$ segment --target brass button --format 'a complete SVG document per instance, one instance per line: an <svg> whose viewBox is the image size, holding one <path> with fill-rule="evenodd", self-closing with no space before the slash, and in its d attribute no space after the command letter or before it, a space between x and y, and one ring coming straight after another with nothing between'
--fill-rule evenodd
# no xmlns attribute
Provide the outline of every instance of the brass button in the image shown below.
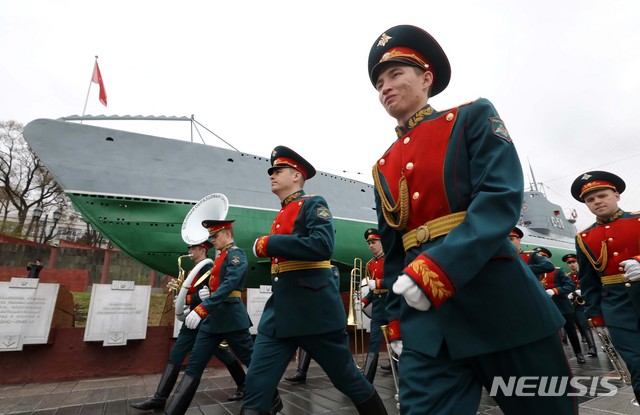
<svg viewBox="0 0 640 415"><path fill-rule="evenodd" d="M414 194L413 192L412 198L415 200L417 200L419 197L420 196L419 192L415 192Z"/></svg>
<svg viewBox="0 0 640 415"><path fill-rule="evenodd" d="M614 252L613 254L614 256L618 256L620 254L618 252Z"/></svg>
<svg viewBox="0 0 640 415"><path fill-rule="evenodd" d="M613 238L611 237L607 240L609 241L613 241Z"/></svg>
<svg viewBox="0 0 640 415"><path fill-rule="evenodd" d="M454 117L453 113L448 113L446 116L446 120L448 121L452 121Z"/></svg>
<svg viewBox="0 0 640 415"><path fill-rule="evenodd" d="M276 229L280 227L280 224L277 224L276 227Z"/></svg>
<svg viewBox="0 0 640 415"><path fill-rule="evenodd" d="M407 170L411 170L414 166L415 165L411 162L407 163L406 166Z"/></svg>
<svg viewBox="0 0 640 415"><path fill-rule="evenodd" d="M380 165L384 165L385 163L385 159L380 159L379 162Z"/></svg>
<svg viewBox="0 0 640 415"><path fill-rule="evenodd" d="M280 279L278 277L274 277L274 282L276 282Z"/></svg>
<svg viewBox="0 0 640 415"><path fill-rule="evenodd" d="M274 263L278 264L276 263L278 263L278 258L274 258Z"/></svg>
<svg viewBox="0 0 640 415"><path fill-rule="evenodd" d="M302 205L302 201L299 201L298 204L300 207Z"/></svg>
<svg viewBox="0 0 640 415"><path fill-rule="evenodd" d="M610 227L610 225L606 225L605 228L605 229L609 229Z"/></svg>
<svg viewBox="0 0 640 415"><path fill-rule="evenodd" d="M584 237L588 236L584 233L580 236Z"/></svg>
<svg viewBox="0 0 640 415"><path fill-rule="evenodd" d="M410 137L406 137L403 142L405 143L403 144L407 144L411 141Z"/></svg>
<svg viewBox="0 0 640 415"><path fill-rule="evenodd" d="M428 241L429 240L430 232L427 226L426 225L422 225L416 229L416 237L417 241L421 244Z"/></svg>

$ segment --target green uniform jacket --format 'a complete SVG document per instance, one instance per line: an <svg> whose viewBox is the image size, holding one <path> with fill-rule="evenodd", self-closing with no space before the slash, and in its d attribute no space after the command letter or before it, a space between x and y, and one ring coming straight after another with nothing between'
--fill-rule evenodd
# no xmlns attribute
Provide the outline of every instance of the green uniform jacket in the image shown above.
<svg viewBox="0 0 640 415"><path fill-rule="evenodd" d="M378 225L385 254L384 273L387 287L392 287L400 274L406 273L419 285L433 306L425 312L414 309L390 290L386 299L391 319L400 319L400 333L405 348L436 357L444 341L452 358L457 359L513 348L551 336L564 324L564 319L545 293L539 281L520 258L508 236L518 221L524 193L522 171L518 156L506 128L491 103L484 98L472 103L439 113L427 106L417 113L402 127L397 127L397 140L377 162L374 177ZM463 221L446 235L426 242L405 252L402 237L409 230L416 229L427 221L463 211L467 213ZM382 211L381 195L393 205L398 204L402 180L406 180L409 215L405 230L396 230L387 223ZM398 214L390 213L394 220L398 222Z"/></svg>
<svg viewBox="0 0 640 415"><path fill-rule="evenodd" d="M313 335L327 333L346 328L346 316L332 268L318 268L272 273L272 294L267 301L257 330L271 337L282 338ZM332 217L326 202L322 196L307 196L301 191L287 198L284 205L273 222L270 235L260 238L265 247L256 251L272 258L272 264L289 260L304 261L329 261L333 253L335 242L335 234Z"/></svg>
<svg viewBox="0 0 640 415"><path fill-rule="evenodd" d="M225 333L246 329L252 326L248 313L240 297L228 297L232 291L241 291L245 289L245 283L248 267L248 262L243 250L232 245L223 250L215 260L210 280L212 284L216 275L219 275L219 285L209 298L205 299L195 311L199 311L200 307L205 308L207 317L201 322L200 329L204 332L216 334Z"/></svg>
<svg viewBox="0 0 640 415"><path fill-rule="evenodd" d="M541 276L541 281L545 289L552 289L557 293L551 299L562 314L570 314L575 312L573 306L567 296L571 292L575 291L575 283L566 275L562 269L556 268L553 272L546 273Z"/></svg>

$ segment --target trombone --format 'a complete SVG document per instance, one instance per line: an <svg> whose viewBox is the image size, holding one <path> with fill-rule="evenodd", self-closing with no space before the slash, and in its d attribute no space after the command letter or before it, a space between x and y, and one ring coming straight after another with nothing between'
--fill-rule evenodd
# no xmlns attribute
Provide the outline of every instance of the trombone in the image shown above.
<svg viewBox="0 0 640 415"><path fill-rule="evenodd" d="M614 346L610 336L606 327L595 326L591 318L588 321L591 328L596 332L602 343L602 350L606 353L614 368L618 373L622 381L627 385L631 384L631 377L624 361L622 360Z"/></svg>
<svg viewBox="0 0 640 415"><path fill-rule="evenodd" d="M397 367L398 358L393 351L390 345L388 338L388 325L382 325L380 328L382 332L385 342L386 347L388 354L394 383L396 392L394 398L396 401L396 407L399 411L400 408L399 397L399 380L398 376Z"/></svg>
<svg viewBox="0 0 640 415"><path fill-rule="evenodd" d="M353 268L350 275L349 312L348 312L347 325L353 327L354 333L354 360L358 369L362 370L364 366L365 355L364 346L364 322L361 301L362 297L361 284L363 270L361 258L355 258Z"/></svg>

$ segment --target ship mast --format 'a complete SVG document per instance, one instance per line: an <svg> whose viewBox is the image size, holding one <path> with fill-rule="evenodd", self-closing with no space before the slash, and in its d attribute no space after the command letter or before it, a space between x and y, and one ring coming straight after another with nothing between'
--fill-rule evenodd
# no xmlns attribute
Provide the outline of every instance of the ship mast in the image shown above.
<svg viewBox="0 0 640 415"><path fill-rule="evenodd" d="M534 190L537 192L539 191L537 185L537 184L533 170L530 162L529 161L529 166L531 174L532 179L533 181L532 186L532 190Z"/></svg>

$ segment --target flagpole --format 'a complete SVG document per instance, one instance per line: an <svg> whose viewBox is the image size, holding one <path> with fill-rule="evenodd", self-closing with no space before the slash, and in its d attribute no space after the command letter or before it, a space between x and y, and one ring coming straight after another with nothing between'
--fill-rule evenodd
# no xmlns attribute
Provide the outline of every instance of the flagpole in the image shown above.
<svg viewBox="0 0 640 415"><path fill-rule="evenodd" d="M95 71L95 66L97 62L98 56L96 55L95 57L94 66L87 93L83 110L82 115L82 117L84 117L88 101L91 87L91 85L93 82L93 74ZM80 122L82 125L83 120L81 118Z"/></svg>

